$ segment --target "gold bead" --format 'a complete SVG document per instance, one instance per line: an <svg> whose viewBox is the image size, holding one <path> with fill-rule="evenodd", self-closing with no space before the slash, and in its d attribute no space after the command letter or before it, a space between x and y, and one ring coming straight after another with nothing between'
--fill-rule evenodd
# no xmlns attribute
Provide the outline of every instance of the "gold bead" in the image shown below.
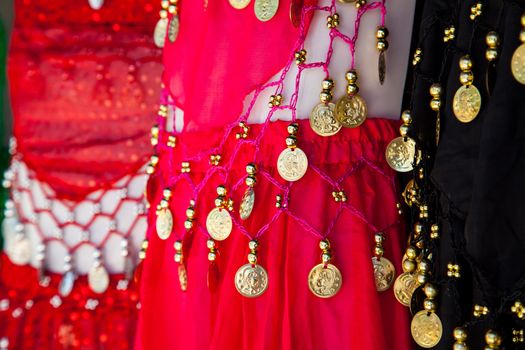
<svg viewBox="0 0 525 350"><path fill-rule="evenodd" d="M465 342L467 339L468 334L467 333L466 329L463 327L456 327L453 331L453 336L456 341L461 342Z"/></svg>
<svg viewBox="0 0 525 350"><path fill-rule="evenodd" d="M492 48L488 48L485 53L486 59L490 62L496 60L498 53L497 49Z"/></svg>
<svg viewBox="0 0 525 350"><path fill-rule="evenodd" d="M219 185L217 188L217 194L220 196L225 196L227 192L227 191L224 185Z"/></svg>
<svg viewBox="0 0 525 350"><path fill-rule="evenodd" d="M348 95L354 95L358 93L359 91L359 87L357 85L353 84L348 84L346 88L346 91Z"/></svg>
<svg viewBox="0 0 525 350"><path fill-rule="evenodd" d="M214 252L209 252L208 255L208 260L211 261L215 261L216 259L216 253Z"/></svg>
<svg viewBox="0 0 525 350"><path fill-rule="evenodd" d="M376 43L376 48L380 51L386 51L388 48L388 42L385 40L378 40Z"/></svg>
<svg viewBox="0 0 525 350"><path fill-rule="evenodd" d="M421 271L425 272L429 271L430 267L430 262L426 259L421 259L421 260L418 265L418 269Z"/></svg>
<svg viewBox="0 0 525 350"><path fill-rule="evenodd" d="M253 253L249 253L248 255L248 259L249 263L254 264L257 262L257 255Z"/></svg>
<svg viewBox="0 0 525 350"><path fill-rule="evenodd" d="M327 91L322 91L320 94L320 99L322 103L327 103L331 101L333 97L331 93Z"/></svg>
<svg viewBox="0 0 525 350"><path fill-rule="evenodd" d="M253 163L248 163L246 167L246 172L250 175L254 175L257 171L257 166Z"/></svg>
<svg viewBox="0 0 525 350"><path fill-rule="evenodd" d="M433 111L439 111L441 106L441 100L438 98L432 98L430 102L430 106Z"/></svg>
<svg viewBox="0 0 525 350"><path fill-rule="evenodd" d="M257 249L258 247L258 241L256 240L251 240L249 243L249 249L252 250L252 251Z"/></svg>
<svg viewBox="0 0 525 350"><path fill-rule="evenodd" d="M521 17L521 24L524 28L525 26L525 12L524 12Z"/></svg>
<svg viewBox="0 0 525 350"><path fill-rule="evenodd" d="M402 124L399 128L400 134L402 137L406 137L408 134L409 128L410 127L404 124Z"/></svg>
<svg viewBox="0 0 525 350"><path fill-rule="evenodd" d="M436 308L436 303L431 299L425 299L423 303L424 309L429 312L434 312Z"/></svg>
<svg viewBox="0 0 525 350"><path fill-rule="evenodd" d="M357 80L358 79L357 74L355 70L350 70L352 71L348 71L345 75L345 77L349 84L350 83L355 83Z"/></svg>
<svg viewBox="0 0 525 350"><path fill-rule="evenodd" d="M374 254L377 256L382 256L384 253L384 249L380 246L375 246L374 249Z"/></svg>
<svg viewBox="0 0 525 350"><path fill-rule="evenodd" d="M440 84L439 83L435 83L431 85L429 91L431 96L436 97L437 97L441 96L442 92L442 88Z"/></svg>
<svg viewBox="0 0 525 350"><path fill-rule="evenodd" d="M492 330L488 330L485 335L485 340L487 345L494 347L494 346L498 347L500 346L502 341L501 337L496 331Z"/></svg>
<svg viewBox="0 0 525 350"><path fill-rule="evenodd" d="M178 251L182 250L182 241L178 240L176 241L175 241L174 245L174 249Z"/></svg>
<svg viewBox="0 0 525 350"><path fill-rule="evenodd" d="M322 262L325 263L329 263L331 259L331 254L329 253L323 253L322 256Z"/></svg>
<svg viewBox="0 0 525 350"><path fill-rule="evenodd" d="M467 345L464 343L454 343L453 346L453 350L469 350Z"/></svg>
<svg viewBox="0 0 525 350"><path fill-rule="evenodd" d="M421 223L417 222L414 226L414 232L419 235L420 234L422 233L423 229L423 225Z"/></svg>
<svg viewBox="0 0 525 350"><path fill-rule="evenodd" d="M470 71L463 71L460 73L460 77L459 79L461 84L465 85L469 85L473 83L473 81L474 77L472 72Z"/></svg>
<svg viewBox="0 0 525 350"><path fill-rule="evenodd" d="M415 247L412 246L408 246L406 250L406 254L409 260L415 260L417 256L417 251Z"/></svg>
<svg viewBox="0 0 525 350"><path fill-rule="evenodd" d="M388 37L389 33L388 29L385 27L381 26L377 28L376 34L376 38L379 39L386 39L384 38Z"/></svg>
<svg viewBox="0 0 525 350"><path fill-rule="evenodd" d="M486 38L486 44L491 48L495 48L500 45L499 37L498 33L494 31L491 31L487 33Z"/></svg>
<svg viewBox="0 0 525 350"><path fill-rule="evenodd" d="M416 274L416 278L419 284L421 285L425 283L426 283L428 278L426 274L419 272Z"/></svg>
<svg viewBox="0 0 525 350"><path fill-rule="evenodd" d="M297 145L297 140L295 136L293 135L291 135L286 138L286 145L291 148L296 147Z"/></svg>
<svg viewBox="0 0 525 350"><path fill-rule="evenodd" d="M409 125L412 123L412 119L411 112L410 110L404 110L401 115L401 118L404 124Z"/></svg>
<svg viewBox="0 0 525 350"><path fill-rule="evenodd" d="M163 190L163 197L167 199L170 199L172 194L171 190L168 188L167 188Z"/></svg>
<svg viewBox="0 0 525 350"><path fill-rule="evenodd" d="M407 272L411 272L415 271L416 267L416 263L413 260L407 259L403 261L403 271Z"/></svg>
<svg viewBox="0 0 525 350"><path fill-rule="evenodd" d="M326 240L321 240L319 244L320 249L324 251L330 249L330 245L329 241L325 239Z"/></svg>
<svg viewBox="0 0 525 350"><path fill-rule="evenodd" d="M212 239L208 239L207 242L207 248L210 249L214 249L216 246L216 244L214 240Z"/></svg>
<svg viewBox="0 0 525 350"><path fill-rule="evenodd" d="M434 286L434 285L430 283L426 283L424 287L424 292L428 299L434 299L437 295L437 290Z"/></svg>
<svg viewBox="0 0 525 350"><path fill-rule="evenodd" d="M462 71L467 71L472 69L472 60L471 60L469 55L465 55L461 57L459 61L459 66Z"/></svg>
<svg viewBox="0 0 525 350"><path fill-rule="evenodd" d="M256 183L256 177L255 177L251 175L250 175L246 177L245 181L246 185L250 187L254 187Z"/></svg>
<svg viewBox="0 0 525 350"><path fill-rule="evenodd" d="M178 263L180 263L182 260L182 254L178 252L177 251L174 255L174 261Z"/></svg>
<svg viewBox="0 0 525 350"><path fill-rule="evenodd" d="M525 43L525 29L522 29L519 34L519 40L523 43Z"/></svg>
<svg viewBox="0 0 525 350"><path fill-rule="evenodd" d="M192 220L188 219L184 221L184 226L186 230L189 230L193 228L193 224Z"/></svg>
<svg viewBox="0 0 525 350"><path fill-rule="evenodd" d="M287 132L291 135L295 135L298 131L298 124L296 123L292 123L287 126Z"/></svg>
<svg viewBox="0 0 525 350"><path fill-rule="evenodd" d="M375 233L374 239L377 244L380 244L384 242L384 234L382 232L379 232Z"/></svg>
<svg viewBox="0 0 525 350"><path fill-rule="evenodd" d="M334 83L332 79L324 79L322 83L322 89L325 90L329 90L333 89L334 85Z"/></svg>

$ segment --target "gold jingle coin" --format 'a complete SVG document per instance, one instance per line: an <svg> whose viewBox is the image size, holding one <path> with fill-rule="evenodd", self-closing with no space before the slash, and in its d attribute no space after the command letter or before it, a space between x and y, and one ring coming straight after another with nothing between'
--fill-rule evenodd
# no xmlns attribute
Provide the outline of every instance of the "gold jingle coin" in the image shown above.
<svg viewBox="0 0 525 350"><path fill-rule="evenodd" d="M308 282L309 288L312 293L318 297L323 298L329 298L335 296L341 288L342 281L342 277L340 272L337 267L331 264L324 264L322 263L315 266L310 272L308 278Z"/></svg>
<svg viewBox="0 0 525 350"><path fill-rule="evenodd" d="M279 6L279 0L255 0L254 8L255 14L258 19L263 22L268 21L275 16L276 13Z"/></svg>
<svg viewBox="0 0 525 350"><path fill-rule="evenodd" d="M525 84L525 44L522 44L517 48L513 54L511 61L511 70L514 77L520 84Z"/></svg>
<svg viewBox="0 0 525 350"><path fill-rule="evenodd" d="M417 313L414 316L411 323L411 333L413 338L417 344L423 348L432 348L436 346L440 341L442 337L443 329L442 323L439 317L433 312L429 312L425 310L422 310Z"/></svg>
<svg viewBox="0 0 525 350"><path fill-rule="evenodd" d="M343 127L354 128L359 126L366 120L367 114L367 106L365 100L359 95L356 94L351 96L347 95L343 97L337 102L335 110L335 117Z"/></svg>
<svg viewBox="0 0 525 350"><path fill-rule="evenodd" d="M391 168L399 172L408 172L414 169L412 163L413 163L415 154L415 147L416 145L414 140L410 138L406 138L406 142L403 137L397 137L390 142L385 151L385 155L387 162Z"/></svg>
<svg viewBox="0 0 525 350"><path fill-rule="evenodd" d="M308 168L308 160L306 154L299 148L289 149L291 148L285 148L280 154L278 158L277 164L278 172L282 178L288 181L296 181L302 178L306 172Z"/></svg>
<svg viewBox="0 0 525 350"><path fill-rule="evenodd" d="M479 112L481 107L481 96L479 90L473 85L468 85L470 86L462 85L456 92L453 99L453 111L457 119L461 122L466 123L470 122L475 119Z"/></svg>
<svg viewBox="0 0 525 350"><path fill-rule="evenodd" d="M180 16L176 15L171 18L171 19L169 23L168 30L168 38L171 43L174 43L177 39L180 27L180 22L179 17Z"/></svg>
<svg viewBox="0 0 525 350"><path fill-rule="evenodd" d="M403 272L405 273L400 274L395 281L393 289L395 298L399 301L398 302L407 307L409 307L411 303L412 296L415 290L419 285L416 278L414 274L407 272Z"/></svg>
<svg viewBox="0 0 525 350"><path fill-rule="evenodd" d="M396 274L394 265L391 261L384 257L379 258L373 257L372 260L374 273L374 277L377 291L382 292L388 290L394 281L395 275Z"/></svg>
<svg viewBox="0 0 525 350"><path fill-rule="evenodd" d="M168 23L168 19L166 18L160 18L156 24L153 37L155 45L160 48L163 48L165 44L166 30L167 32Z"/></svg>
<svg viewBox="0 0 525 350"><path fill-rule="evenodd" d="M255 195L254 189L250 187L248 188L247 188L243 196L240 204L239 213L241 220L245 220L250 216L252 212L254 207Z"/></svg>
<svg viewBox="0 0 525 350"><path fill-rule="evenodd" d="M230 5L234 8L237 9L242 9L246 8L249 4L251 0L229 0Z"/></svg>
<svg viewBox="0 0 525 350"><path fill-rule="evenodd" d="M90 289L94 292L100 294L104 293L107 289L109 285L109 275L107 271L103 265L99 264L93 265L88 273L88 282Z"/></svg>
<svg viewBox="0 0 525 350"><path fill-rule="evenodd" d="M227 209L219 208L215 208L207 215L206 226L208 231L211 237L215 240L220 241L224 240L229 237L231 233L233 225L232 220L230 214Z"/></svg>
<svg viewBox="0 0 525 350"><path fill-rule="evenodd" d="M160 239L165 240L169 237L172 231L173 227L173 217L171 212L168 208L164 208L159 210L157 214L156 223L156 230L157 234Z"/></svg>
<svg viewBox="0 0 525 350"><path fill-rule="evenodd" d="M320 103L314 107L310 116L310 124L313 131L317 134L321 136L330 136L334 135L341 130L342 126L335 117L335 104L331 103L326 104Z"/></svg>
<svg viewBox="0 0 525 350"><path fill-rule="evenodd" d="M179 264L178 269L178 275L180 287L183 292L185 292L187 289L188 280L187 276L187 272L186 268L184 264Z"/></svg>
<svg viewBox="0 0 525 350"><path fill-rule="evenodd" d="M238 292L242 295L249 298L261 296L266 290L268 286L268 275L265 269L259 265L245 264L238 269L235 275L235 285Z"/></svg>
<svg viewBox="0 0 525 350"><path fill-rule="evenodd" d="M30 262L31 258L31 245L29 239L25 237L20 238L15 238L15 241L11 245L10 249L6 249L6 252L13 263L20 266L26 265Z"/></svg>

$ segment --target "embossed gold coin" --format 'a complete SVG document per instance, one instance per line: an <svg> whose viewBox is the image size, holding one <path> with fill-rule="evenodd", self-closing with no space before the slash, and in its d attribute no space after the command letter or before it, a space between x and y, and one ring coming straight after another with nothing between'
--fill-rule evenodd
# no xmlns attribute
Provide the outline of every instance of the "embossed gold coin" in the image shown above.
<svg viewBox="0 0 525 350"><path fill-rule="evenodd" d="M407 307L409 307L411 302L412 296L415 290L419 285L416 278L414 274L406 272L400 274L395 281L393 289L394 295L398 301L398 302Z"/></svg>
<svg viewBox="0 0 525 350"><path fill-rule="evenodd" d="M26 265L30 262L31 258L31 247L29 239L25 237L20 238L15 238L15 242L11 243L9 249L6 249L6 252L13 263L21 266Z"/></svg>
<svg viewBox="0 0 525 350"><path fill-rule="evenodd" d="M413 165L415 153L415 147L416 145L414 140L410 138L405 139L402 137L397 137L390 142L385 151L385 155L387 162L391 168L399 172L407 172L413 170Z"/></svg>
<svg viewBox="0 0 525 350"><path fill-rule="evenodd" d="M374 277L377 291L381 292L388 290L394 281L395 275L396 274L394 265L391 261L384 257L379 258L373 257L372 260L374 273Z"/></svg>
<svg viewBox="0 0 525 350"><path fill-rule="evenodd" d="M299 148L291 149L286 147L280 154L278 158L277 164L278 172L282 178L288 181L296 181L303 177L306 172L308 168L308 160L306 154Z"/></svg>
<svg viewBox="0 0 525 350"><path fill-rule="evenodd" d="M187 277L187 273L186 268L184 264L179 264L178 269L178 275L180 287L182 291L186 291L187 289L188 280Z"/></svg>
<svg viewBox="0 0 525 350"><path fill-rule="evenodd" d="M337 267L331 264L327 264L326 266L322 263L315 266L310 272L308 278L308 283L310 291L315 295L321 298L328 298L332 297L336 295L340 289L342 284L342 277L340 272Z"/></svg>
<svg viewBox="0 0 525 350"><path fill-rule="evenodd" d="M172 214L170 210L166 208L157 211L156 226L156 230L157 234L160 239L165 240L169 237L172 231L173 227L173 218Z"/></svg>
<svg viewBox="0 0 525 350"><path fill-rule="evenodd" d="M175 14L170 20L168 28L168 40L172 43L174 43L177 39L180 27L180 23L179 16Z"/></svg>
<svg viewBox="0 0 525 350"><path fill-rule="evenodd" d="M235 285L238 292L242 295L246 297L257 297L263 294L266 290L268 286L268 277L267 273L265 269L259 265L245 264L238 269L235 275Z"/></svg>
<svg viewBox="0 0 525 350"><path fill-rule="evenodd" d="M411 330L412 336L416 343L420 346L424 348L432 348L436 346L440 341L442 337L443 329L442 323L439 317L433 312L429 312L425 310L417 312L414 316L411 323Z"/></svg>
<svg viewBox="0 0 525 350"><path fill-rule="evenodd" d="M168 23L168 19L166 18L160 18L157 23L154 30L154 34L153 37L155 45L160 48L163 48L165 44L166 30L167 32Z"/></svg>
<svg viewBox="0 0 525 350"><path fill-rule="evenodd" d="M330 136L334 135L341 130L342 126L335 117L335 104L331 103L326 104L320 103L314 107L310 116L310 124L313 131L317 134L321 136Z"/></svg>
<svg viewBox="0 0 525 350"><path fill-rule="evenodd" d="M246 220L251 214L253 210L255 199L255 193L253 189L254 188L248 187L250 188L247 188L243 196L240 204L239 213L240 217L242 220Z"/></svg>
<svg viewBox="0 0 525 350"><path fill-rule="evenodd" d="M279 5L279 0L255 0L254 9L257 19L264 22L269 20L274 17L278 9Z"/></svg>
<svg viewBox="0 0 525 350"><path fill-rule="evenodd" d="M349 96L347 95L343 97L337 102L335 110L335 116L338 121L344 127L354 128L359 126L366 120L367 114L367 106L365 100L360 96L356 94L356 95Z"/></svg>
<svg viewBox="0 0 525 350"><path fill-rule="evenodd" d="M224 240L230 236L233 227L232 220L230 214L227 209L214 208L207 216L206 225L208 231L211 237L215 240L220 241Z"/></svg>
<svg viewBox="0 0 525 350"><path fill-rule="evenodd" d="M461 122L466 123L470 122L475 119L479 112L481 108L481 96L479 90L473 85L468 86L462 85L456 92L454 96L453 103L453 111L457 119Z"/></svg>
<svg viewBox="0 0 525 350"><path fill-rule="evenodd" d="M251 1L252 0L229 0L230 5L234 8L237 9L243 9L247 7Z"/></svg>
<svg viewBox="0 0 525 350"><path fill-rule="evenodd" d="M522 44L517 48L513 54L511 61L511 70L514 77L520 84L525 84L525 44Z"/></svg>
<svg viewBox="0 0 525 350"><path fill-rule="evenodd" d="M107 271L103 265L96 264L91 267L88 273L88 283L92 291L96 293L100 294L104 293L107 289L109 285L109 275Z"/></svg>

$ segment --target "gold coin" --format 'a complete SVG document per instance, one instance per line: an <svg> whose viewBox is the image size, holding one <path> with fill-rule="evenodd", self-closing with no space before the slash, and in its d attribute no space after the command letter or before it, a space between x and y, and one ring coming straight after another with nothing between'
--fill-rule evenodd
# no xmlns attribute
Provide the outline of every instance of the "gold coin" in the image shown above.
<svg viewBox="0 0 525 350"><path fill-rule="evenodd" d="M335 110L335 116L339 123L344 127L354 128L359 126L366 120L367 114L367 106L365 100L360 96L356 94L351 96L346 95L337 102Z"/></svg>
<svg viewBox="0 0 525 350"><path fill-rule="evenodd" d="M442 337L443 329L442 323L439 317L434 312L430 312L423 310L415 314L412 320L411 325L411 330L412 336L416 343L420 346L424 348L432 348L436 346L440 341Z"/></svg>
<svg viewBox="0 0 525 350"><path fill-rule="evenodd" d="M308 168L308 160L306 154L299 148L291 149L286 147L280 154L278 158L277 164L278 172L282 178L288 181L296 181L302 178L306 172Z"/></svg>
<svg viewBox="0 0 525 350"><path fill-rule="evenodd" d="M246 297L257 297L263 294L266 290L268 286L268 275L265 269L259 265L245 264L238 269L235 275L235 285L238 292L242 295Z"/></svg>
<svg viewBox="0 0 525 350"><path fill-rule="evenodd" d="M254 188L248 187L245 192L243 196L240 204L239 213L240 217L242 220L246 220L251 214L254 206L255 197L255 193L253 189Z"/></svg>
<svg viewBox="0 0 525 350"><path fill-rule="evenodd" d="M310 116L310 124L313 131L317 134L321 136L330 136L334 135L339 132L342 126L335 117L335 104L331 103L326 104L320 103L314 107Z"/></svg>
<svg viewBox="0 0 525 350"><path fill-rule="evenodd" d="M525 84L525 44L522 44L517 48L513 54L511 61L511 67L512 73L515 79L521 84Z"/></svg>
<svg viewBox="0 0 525 350"><path fill-rule="evenodd" d="M229 0L230 5L234 8L237 9L242 9L246 8L249 4L251 0Z"/></svg>
<svg viewBox="0 0 525 350"><path fill-rule="evenodd" d="M381 256L380 260L373 256L372 261L373 263L374 277L377 291L382 292L388 290L392 284L394 280L396 272L395 273L395 268L392 262L386 258Z"/></svg>
<svg viewBox="0 0 525 350"><path fill-rule="evenodd" d="M308 278L308 282L310 291L315 295L321 298L328 298L332 297L336 295L340 289L342 284L342 277L340 272L337 267L331 264L327 264L326 266L322 263L315 266L310 272Z"/></svg>
<svg viewBox="0 0 525 350"><path fill-rule="evenodd" d="M88 282L90 289L94 292L100 294L104 293L107 289L109 285L109 275L107 271L103 265L99 264L93 265L88 273Z"/></svg>
<svg viewBox="0 0 525 350"><path fill-rule="evenodd" d="M398 302L407 307L409 307L411 303L412 296L415 290L419 285L413 273L403 272L405 273L400 274L395 281L393 289L394 295L398 301Z"/></svg>
<svg viewBox="0 0 525 350"><path fill-rule="evenodd" d="M165 240L169 237L172 231L173 227L173 218L172 214L170 210L166 208L157 211L156 228L157 234L160 239Z"/></svg>
<svg viewBox="0 0 525 350"><path fill-rule="evenodd" d="M154 34L153 37L155 45L160 48L163 48L165 44L166 30L167 32L168 23L168 19L166 18L160 18L157 23L154 30Z"/></svg>
<svg viewBox="0 0 525 350"><path fill-rule="evenodd" d="M10 246L8 250L7 248L7 253L10 259L15 265L19 265L21 266L26 265L30 262L31 258L31 246L30 241L25 237L20 238L15 238L15 240Z"/></svg>
<svg viewBox="0 0 525 350"><path fill-rule="evenodd" d="M176 15L171 18L171 19L169 23L168 30L168 38L171 43L174 43L177 39L180 27L180 22L179 17L180 16Z"/></svg>
<svg viewBox="0 0 525 350"><path fill-rule="evenodd" d="M187 289L187 287L188 281L186 268L184 264L179 264L178 269L178 275L180 287L182 291L186 291Z"/></svg>
<svg viewBox="0 0 525 350"><path fill-rule="evenodd" d="M453 103L453 111L457 119L461 122L466 123L470 122L475 119L479 112L481 107L481 96L478 89L473 85L468 86L462 85L456 92L454 96Z"/></svg>
<svg viewBox="0 0 525 350"><path fill-rule="evenodd" d="M397 137L390 142L385 151L385 155L387 162L391 168L399 172L408 172L414 169L412 163L413 163L415 154L415 141L410 138L405 139L402 137Z"/></svg>
<svg viewBox="0 0 525 350"><path fill-rule="evenodd" d="M224 240L230 236L233 227L232 220L230 214L227 209L218 208L214 208L207 216L206 225L208 231L211 237L215 240L220 241Z"/></svg>
<svg viewBox="0 0 525 350"><path fill-rule="evenodd" d="M257 19L264 22L269 20L274 17L276 13L279 6L279 0L255 0L254 9Z"/></svg>

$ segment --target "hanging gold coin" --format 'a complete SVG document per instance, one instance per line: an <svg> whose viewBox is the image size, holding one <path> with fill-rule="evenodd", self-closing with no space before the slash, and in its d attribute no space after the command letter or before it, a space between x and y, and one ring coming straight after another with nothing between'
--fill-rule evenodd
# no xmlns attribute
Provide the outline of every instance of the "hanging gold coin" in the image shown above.
<svg viewBox="0 0 525 350"><path fill-rule="evenodd" d="M424 348L432 348L436 346L440 341L442 337L443 329L442 323L439 317L433 312L429 312L425 310L420 310L413 318L411 324L411 333L413 338L418 345Z"/></svg>
<svg viewBox="0 0 525 350"><path fill-rule="evenodd" d="M235 275L235 285L238 292L242 295L249 298L261 296L266 290L268 286L268 275L265 269L259 265L245 264L238 269Z"/></svg>
<svg viewBox="0 0 525 350"><path fill-rule="evenodd" d="M162 208L157 213L156 224L156 228L157 234L160 239L165 240L169 237L172 231L173 227L173 217L171 211L167 208Z"/></svg>
<svg viewBox="0 0 525 350"><path fill-rule="evenodd" d="M512 73L515 79L521 84L525 84L525 44L522 44L517 48L513 54L511 62L511 67Z"/></svg>
<svg viewBox="0 0 525 350"><path fill-rule="evenodd" d="M103 265L99 264L93 265L88 273L88 282L90 289L94 292L100 294L104 293L107 289L109 285L109 275L107 271Z"/></svg>
<svg viewBox="0 0 525 350"><path fill-rule="evenodd" d="M288 181L296 181L302 178L306 172L308 168L308 160L306 154L299 148L285 148L280 154L278 158L277 166L280 176L284 179Z"/></svg>
<svg viewBox="0 0 525 350"><path fill-rule="evenodd" d="M470 122L475 119L479 112L481 107L481 96L478 89L473 85L462 85L456 92L454 96L453 103L453 111L457 119L461 122L466 123Z"/></svg>
<svg viewBox="0 0 525 350"><path fill-rule="evenodd" d="M342 277L340 272L338 268L331 264L324 264L322 263L315 266L310 272L308 278L308 283L310 291L315 295L321 298L329 298L335 296L341 288L342 281Z"/></svg>
<svg viewBox="0 0 525 350"><path fill-rule="evenodd" d="M25 237L20 238L15 238L14 242L10 244L10 249L6 250L11 261L15 264L21 266L26 265L30 262L31 258L31 248L30 241Z"/></svg>
<svg viewBox="0 0 525 350"><path fill-rule="evenodd" d="M188 280L187 275L187 271L185 265L181 263L178 267L178 275L180 287L182 291L186 291L187 289Z"/></svg>
<svg viewBox="0 0 525 350"><path fill-rule="evenodd" d="M392 284L394 280L396 274L394 265L391 261L384 257L377 259L377 257L372 257L374 276L377 291L382 292L388 290Z"/></svg>
<svg viewBox="0 0 525 350"><path fill-rule="evenodd" d="M248 219L248 218L251 214L253 210L255 198L255 193L253 189L254 188L248 187L245 192L243 196L240 204L239 213L241 219L244 220Z"/></svg>
<svg viewBox="0 0 525 350"><path fill-rule="evenodd" d="M390 142L386 149L385 154L387 162L391 168L399 172L408 172L414 169L412 163L413 163L415 154L415 147L416 145L414 140L410 138L397 137Z"/></svg>
<svg viewBox="0 0 525 350"><path fill-rule="evenodd" d="M335 110L335 116L337 120L343 127L354 128L359 126L366 120L367 114L367 106L365 100L361 96L357 95L346 95L339 100L336 105Z"/></svg>
<svg viewBox="0 0 525 350"><path fill-rule="evenodd" d="M412 296L415 290L419 285L416 278L413 273L405 272L400 274L395 281L393 289L395 298L399 301L398 302L407 307L409 307L411 303Z"/></svg>
<svg viewBox="0 0 525 350"><path fill-rule="evenodd" d="M177 39L180 27L180 22L179 17L180 16L176 15L171 18L171 19L169 23L168 30L168 38L171 43L174 43Z"/></svg>
<svg viewBox="0 0 525 350"><path fill-rule="evenodd" d="M333 103L323 104L325 103L320 103L314 107L310 116L310 124L313 131L317 134L321 136L330 136L334 135L341 130L342 126L335 117L335 104Z"/></svg>
<svg viewBox="0 0 525 350"><path fill-rule="evenodd" d="M251 1L252 0L229 0L230 5L234 8L237 9L243 9L247 7Z"/></svg>
<svg viewBox="0 0 525 350"><path fill-rule="evenodd" d="M279 0L255 0L254 8L255 14L258 19L263 22L268 21L274 17L277 11L279 4Z"/></svg>
<svg viewBox="0 0 525 350"><path fill-rule="evenodd" d="M154 35L153 37L155 45L160 48L163 48L165 44L166 30L167 32L168 23L168 19L166 18L160 18L157 23L154 30Z"/></svg>
<svg viewBox="0 0 525 350"><path fill-rule="evenodd" d="M227 209L219 208L215 208L207 215L206 226L208 231L210 235L214 240L219 241L225 240L231 233L233 225L232 220L230 214Z"/></svg>

